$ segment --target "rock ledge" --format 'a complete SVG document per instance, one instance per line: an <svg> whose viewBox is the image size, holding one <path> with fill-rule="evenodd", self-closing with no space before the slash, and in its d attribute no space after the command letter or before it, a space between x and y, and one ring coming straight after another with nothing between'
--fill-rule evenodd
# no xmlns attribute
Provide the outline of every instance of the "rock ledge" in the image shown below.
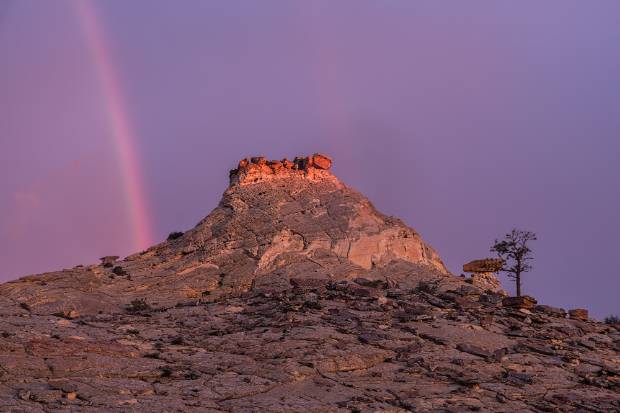
<svg viewBox="0 0 620 413"><path fill-rule="evenodd" d="M241 184L254 183L268 179L293 176L304 177L312 179L330 177L336 179L328 172L332 164L331 158L322 154L315 153L314 155L303 157L295 157L292 162L286 158L280 160L268 160L263 157L257 157L245 158L240 161L237 168L229 171L230 185Z"/></svg>

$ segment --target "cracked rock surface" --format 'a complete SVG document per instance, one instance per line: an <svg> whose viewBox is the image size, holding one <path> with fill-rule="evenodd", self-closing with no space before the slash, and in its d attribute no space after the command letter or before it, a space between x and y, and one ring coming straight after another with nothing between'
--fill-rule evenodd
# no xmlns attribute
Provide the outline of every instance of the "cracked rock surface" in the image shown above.
<svg viewBox="0 0 620 413"><path fill-rule="evenodd" d="M192 230L121 261L106 256L101 264L27 277L0 285L0 412L189 412L461 412L465 411L526 412L582 411L605 412L620 411L620 330L591 320L567 319L565 311L540 304L530 309L502 306L503 292L470 283L447 272L436 252L400 220L380 214L365 197L339 182L329 171L331 160L322 154L290 161L243 160L231 174L231 185L217 208Z"/></svg>

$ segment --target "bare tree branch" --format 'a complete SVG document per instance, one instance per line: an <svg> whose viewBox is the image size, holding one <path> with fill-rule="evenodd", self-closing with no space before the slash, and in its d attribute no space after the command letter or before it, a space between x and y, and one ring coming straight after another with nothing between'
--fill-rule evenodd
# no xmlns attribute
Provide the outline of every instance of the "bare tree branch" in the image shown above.
<svg viewBox="0 0 620 413"><path fill-rule="evenodd" d="M508 277L515 279L517 296L521 296L521 277L522 273L530 271L533 267L526 262L533 260L532 251L528 246L528 242L536 240L537 238L535 233L528 231L513 229L509 234L508 232L501 241L496 239L494 244L491 248L491 252L495 252L504 263L504 267L500 271L505 272Z"/></svg>

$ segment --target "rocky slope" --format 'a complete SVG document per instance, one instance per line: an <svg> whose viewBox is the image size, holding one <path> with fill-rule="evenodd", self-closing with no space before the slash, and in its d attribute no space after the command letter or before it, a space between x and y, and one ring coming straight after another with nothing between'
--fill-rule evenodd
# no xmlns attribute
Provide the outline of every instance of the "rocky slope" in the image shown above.
<svg viewBox="0 0 620 413"><path fill-rule="evenodd" d="M570 320L562 310L506 297L486 269L470 279L450 275L433 249L400 220L380 214L365 197L344 185L330 173L331 159L321 155L287 161L243 160L231 174L231 183L218 207L193 229L121 261L109 256L101 264L27 277L0 285L0 412L36 412L59 411L89 412L128 411L151 412L248 412L259 411L304 412L613 411L620 409L620 332L615 327L588 320L575 312Z"/></svg>

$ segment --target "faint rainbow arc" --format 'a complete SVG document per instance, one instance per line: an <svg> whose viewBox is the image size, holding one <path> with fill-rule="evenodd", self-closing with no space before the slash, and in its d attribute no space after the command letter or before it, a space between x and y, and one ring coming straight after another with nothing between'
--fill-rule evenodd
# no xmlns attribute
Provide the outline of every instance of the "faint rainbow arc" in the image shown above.
<svg viewBox="0 0 620 413"><path fill-rule="evenodd" d="M133 241L135 249L143 249L147 247L153 242L151 214L148 209L146 193L140 159L137 155L135 145L135 133L129 118L116 68L110 52L102 26L91 0L74 0L79 22L90 50L97 72L110 124L112 137L121 169L129 219L131 223L134 237Z"/></svg>

